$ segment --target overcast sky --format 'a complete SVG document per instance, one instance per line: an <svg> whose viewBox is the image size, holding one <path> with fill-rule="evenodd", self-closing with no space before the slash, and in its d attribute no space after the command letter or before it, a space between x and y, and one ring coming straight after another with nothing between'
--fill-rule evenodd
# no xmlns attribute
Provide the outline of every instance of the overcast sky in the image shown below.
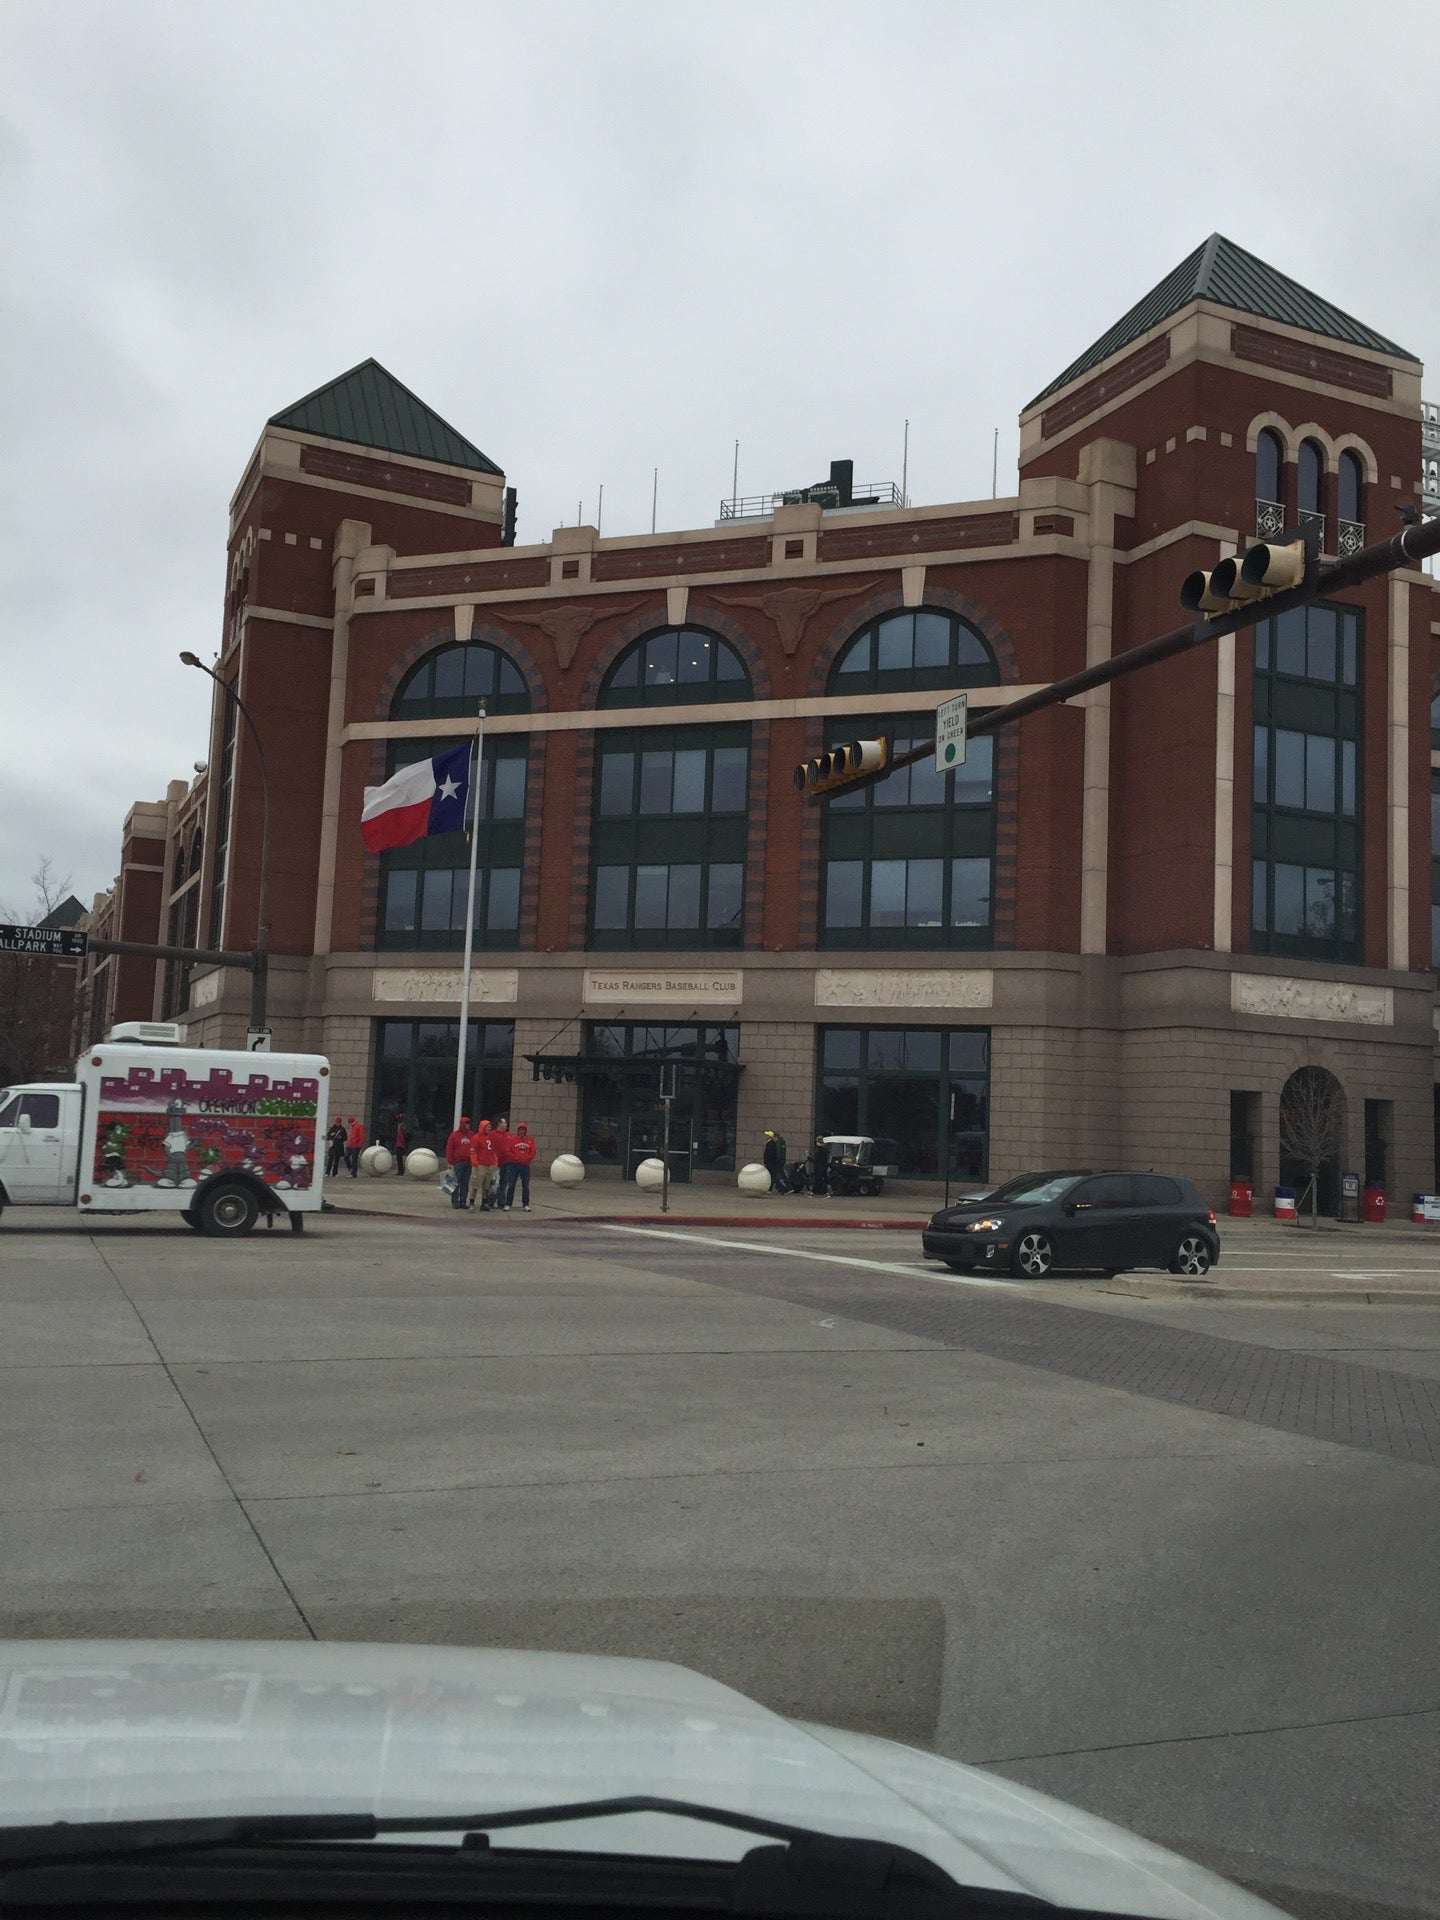
<svg viewBox="0 0 1440 1920"><path fill-rule="evenodd" d="M665 0L228 4L0 0L0 901L23 908L42 853L85 901L114 877L125 807L162 794L204 752L208 686L175 658L184 646L211 658L220 636L227 503L267 416L372 354L501 465L518 489L521 543L604 503L605 533L648 531L655 466L662 528L709 524L728 490L737 437L742 493L808 482L848 455L859 479L900 479L903 421L910 417L910 493L920 503L990 494L993 429L1000 428L1000 491L1013 490L1019 407L1215 228L1432 361L1440 359L1440 225L1432 186L1434 4L1388 5L1380 32L1351 4L929 4L924 0Z"/></svg>

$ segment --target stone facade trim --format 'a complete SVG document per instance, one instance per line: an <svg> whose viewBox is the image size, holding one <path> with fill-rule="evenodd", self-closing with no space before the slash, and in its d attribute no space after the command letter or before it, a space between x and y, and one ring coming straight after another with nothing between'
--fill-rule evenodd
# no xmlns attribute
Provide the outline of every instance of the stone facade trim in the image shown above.
<svg viewBox="0 0 1440 1920"><path fill-rule="evenodd" d="M1394 1026L1393 988L1339 983L1293 977L1236 973L1230 980L1232 1012L1267 1018L1284 1018L1376 1026Z"/></svg>
<svg viewBox="0 0 1440 1920"><path fill-rule="evenodd" d="M989 1009L993 1004L993 974L989 969L924 971L904 969L858 970L820 968L815 975L814 1005L826 1008L910 1008L936 1011Z"/></svg>

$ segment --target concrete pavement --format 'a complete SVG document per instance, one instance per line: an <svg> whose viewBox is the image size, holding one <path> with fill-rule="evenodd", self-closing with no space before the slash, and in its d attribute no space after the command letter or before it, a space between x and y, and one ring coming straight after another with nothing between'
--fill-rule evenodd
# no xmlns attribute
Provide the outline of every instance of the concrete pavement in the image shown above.
<svg viewBox="0 0 1440 1920"><path fill-rule="evenodd" d="M1102 1283L1107 1293L1144 1297L1187 1296L1384 1301L1440 1300L1440 1226L1409 1223L1289 1225L1264 1216L1242 1219L1217 1217L1223 1257L1212 1278L1202 1283L1183 1282L1149 1270ZM505 1216L518 1225L638 1224L742 1233L752 1239L776 1235L821 1244L832 1229L880 1233L891 1246L886 1257L908 1261L916 1255L919 1231L944 1194L916 1183L893 1183L880 1197L819 1199L809 1196L742 1196L730 1175L703 1176L672 1188L669 1213L662 1213L659 1198L604 1170L573 1189L558 1187L542 1174L532 1180L532 1214ZM456 1212L438 1179L422 1181L394 1175L353 1180L343 1174L326 1189L338 1210L433 1223L454 1232L485 1234L501 1218ZM1066 1281L1069 1288L1101 1282Z"/></svg>
<svg viewBox="0 0 1440 1920"><path fill-rule="evenodd" d="M307 1232L218 1245L152 1221L79 1225L13 1211L0 1228L0 1633L289 1635L569 1647L679 1658L789 1712L881 1732L978 1762L1091 1806L1270 1891L1298 1914L1423 1913L1440 1877L1440 1647L1432 1628L1440 1527L1434 1468L1296 1428L1287 1432L882 1323L892 1294L967 1308L980 1293L921 1275L901 1236L818 1233L753 1253L718 1244L756 1236L497 1218L417 1234L413 1220L323 1216ZM1419 1381L1440 1378L1440 1317L1424 1306L1162 1299L1062 1285L1000 1294L1095 1328L1224 1340Z"/></svg>

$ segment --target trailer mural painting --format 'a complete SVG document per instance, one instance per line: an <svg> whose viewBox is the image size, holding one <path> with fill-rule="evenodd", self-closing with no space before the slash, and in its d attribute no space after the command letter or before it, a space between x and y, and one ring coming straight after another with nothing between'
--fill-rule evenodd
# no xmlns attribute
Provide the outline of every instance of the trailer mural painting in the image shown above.
<svg viewBox="0 0 1440 1920"><path fill-rule="evenodd" d="M205 1079L192 1078L183 1067L131 1066L125 1076L101 1076L93 1179L101 1187L112 1189L139 1186L191 1190L217 1173L241 1169L277 1189L309 1188L315 1179L318 1080L300 1077L275 1078L256 1071L238 1083L228 1069L212 1068Z"/></svg>

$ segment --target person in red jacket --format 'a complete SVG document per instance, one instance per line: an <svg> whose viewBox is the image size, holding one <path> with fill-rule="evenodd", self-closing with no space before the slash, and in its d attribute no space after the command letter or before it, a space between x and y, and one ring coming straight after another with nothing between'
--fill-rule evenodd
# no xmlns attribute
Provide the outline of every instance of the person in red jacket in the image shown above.
<svg viewBox="0 0 1440 1920"><path fill-rule="evenodd" d="M489 1122L482 1119L471 1138L470 1159L473 1171L468 1203L472 1210L479 1198L481 1211L493 1210L494 1202L493 1192L498 1175L498 1159L493 1131Z"/></svg>
<svg viewBox="0 0 1440 1920"><path fill-rule="evenodd" d="M346 1140L345 1153L346 1164L352 1178L358 1177L358 1167L360 1154L365 1145L365 1129L359 1118L352 1118Z"/></svg>
<svg viewBox="0 0 1440 1920"><path fill-rule="evenodd" d="M470 1152L472 1135L470 1117L462 1116L459 1126L449 1136L446 1146L446 1165L454 1176L454 1184L451 1194L451 1207L457 1210L465 1207L471 1172Z"/></svg>
<svg viewBox="0 0 1440 1920"><path fill-rule="evenodd" d="M504 1168L505 1190L501 1205L506 1211L511 1208L517 1183L521 1186L523 1198L523 1211L530 1211L530 1167L536 1156L537 1143L529 1133L526 1123L522 1122L508 1139L508 1152Z"/></svg>

